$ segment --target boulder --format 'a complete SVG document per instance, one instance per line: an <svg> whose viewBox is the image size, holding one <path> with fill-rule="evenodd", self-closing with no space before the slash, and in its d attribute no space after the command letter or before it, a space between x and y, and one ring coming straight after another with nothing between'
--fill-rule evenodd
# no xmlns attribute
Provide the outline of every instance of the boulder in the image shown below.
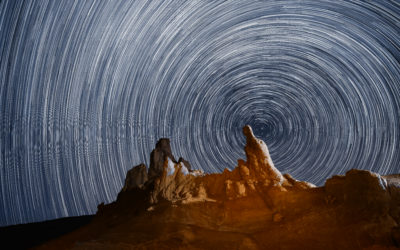
<svg viewBox="0 0 400 250"><path fill-rule="evenodd" d="M131 190L135 188L139 188L143 186L143 185L148 179L147 168L143 163L134 167L130 170L127 173L124 186L122 190L122 191L126 191Z"/></svg>

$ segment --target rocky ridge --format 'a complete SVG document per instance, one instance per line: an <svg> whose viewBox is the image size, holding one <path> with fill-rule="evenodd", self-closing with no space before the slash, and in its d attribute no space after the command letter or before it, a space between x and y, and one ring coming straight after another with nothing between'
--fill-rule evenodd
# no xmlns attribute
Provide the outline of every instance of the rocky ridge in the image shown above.
<svg viewBox="0 0 400 250"><path fill-rule="evenodd" d="M316 187L310 183L296 180L288 174L282 174L275 168L265 143L255 137L250 127L245 125L243 132L246 138L246 160L239 159L236 168L231 171L227 169L217 174L206 174L197 170L192 170L189 163L181 157L177 162L171 151L169 139L164 138L159 140L151 154L149 169L143 163L128 171L124 185L115 202L107 205L100 204L94 221L89 225L69 235L42 246L43 249L57 248L92 249L168 249L173 248L196 249L322 249L392 249L400 246L400 184L398 175L384 176L364 170L351 170L342 176L335 176L327 180L324 187Z"/></svg>
<svg viewBox="0 0 400 250"><path fill-rule="evenodd" d="M315 187L313 184L296 180L287 174L283 175L275 168L266 145L263 141L256 138L249 126L245 126L242 131L246 137L246 144L245 149L247 160L238 159L238 166L232 171L225 169L222 174L216 174L206 175L201 171L191 169L187 161L182 158L177 162L171 152L169 139L164 138L159 140L151 154L149 172L147 176L145 165L141 164L128 171L123 192L137 188L149 191L150 195L150 201L149 205L156 204L160 199L169 201L173 203L179 202L184 203L197 202L201 201L230 200L247 196L255 195L268 189L274 189L282 191L293 188L304 189Z"/></svg>

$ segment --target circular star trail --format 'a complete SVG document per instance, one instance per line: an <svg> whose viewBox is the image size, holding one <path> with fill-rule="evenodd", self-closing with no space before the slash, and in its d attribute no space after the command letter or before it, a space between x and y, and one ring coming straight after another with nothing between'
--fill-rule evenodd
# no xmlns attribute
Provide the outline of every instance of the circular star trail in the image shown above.
<svg viewBox="0 0 400 250"><path fill-rule="evenodd" d="M170 137L174 154L185 158L197 169L212 172L235 167L237 159L244 158L242 127L246 124L251 125L256 135L267 143L275 165L280 171L290 173L296 178L320 185L333 174L342 174L352 168L368 169L383 174L400 172L399 136L400 130L400 4L395 1L125 1L18 1L6 0L0 2L0 201L0 226L96 212L97 203L113 201L121 187L127 170L142 162L149 163L149 154L160 137Z"/></svg>

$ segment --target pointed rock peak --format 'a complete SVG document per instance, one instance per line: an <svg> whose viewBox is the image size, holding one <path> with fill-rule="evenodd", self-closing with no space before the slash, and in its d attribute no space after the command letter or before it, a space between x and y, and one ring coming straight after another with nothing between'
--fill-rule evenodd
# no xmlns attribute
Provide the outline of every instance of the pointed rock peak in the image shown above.
<svg viewBox="0 0 400 250"><path fill-rule="evenodd" d="M257 173L260 177L264 178L269 181L273 185L277 185L282 183L284 179L281 173L275 168L269 153L267 146L264 141L260 140L255 137L251 128L248 124L243 129L243 134L245 135L246 139L245 151L247 159L246 165L250 169Z"/></svg>
<svg viewBox="0 0 400 250"><path fill-rule="evenodd" d="M254 135L252 129L249 125L245 125L243 128L243 134L246 136L247 140L251 140L256 137Z"/></svg>

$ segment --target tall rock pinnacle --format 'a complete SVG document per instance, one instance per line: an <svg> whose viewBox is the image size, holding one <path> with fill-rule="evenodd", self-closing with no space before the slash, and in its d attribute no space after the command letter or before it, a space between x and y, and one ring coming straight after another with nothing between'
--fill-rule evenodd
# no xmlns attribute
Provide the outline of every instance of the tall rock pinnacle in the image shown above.
<svg viewBox="0 0 400 250"><path fill-rule="evenodd" d="M251 126L247 125L243 128L243 132L246 138L246 143L245 150L247 161L245 164L249 169L250 171L254 171L254 174L259 176L259 178L264 179L270 181L272 185L278 185L283 182L284 178L280 172L275 167L270 156L267 146L262 140L258 139L254 136ZM239 166L241 163L239 161Z"/></svg>
<svg viewBox="0 0 400 250"><path fill-rule="evenodd" d="M170 140L167 138L161 138L157 143L155 149L151 152L150 159L150 163L148 175L149 180L159 176L163 174L164 168L164 163L166 159L166 157L170 158L173 162L177 162L176 161L172 153L170 145Z"/></svg>

